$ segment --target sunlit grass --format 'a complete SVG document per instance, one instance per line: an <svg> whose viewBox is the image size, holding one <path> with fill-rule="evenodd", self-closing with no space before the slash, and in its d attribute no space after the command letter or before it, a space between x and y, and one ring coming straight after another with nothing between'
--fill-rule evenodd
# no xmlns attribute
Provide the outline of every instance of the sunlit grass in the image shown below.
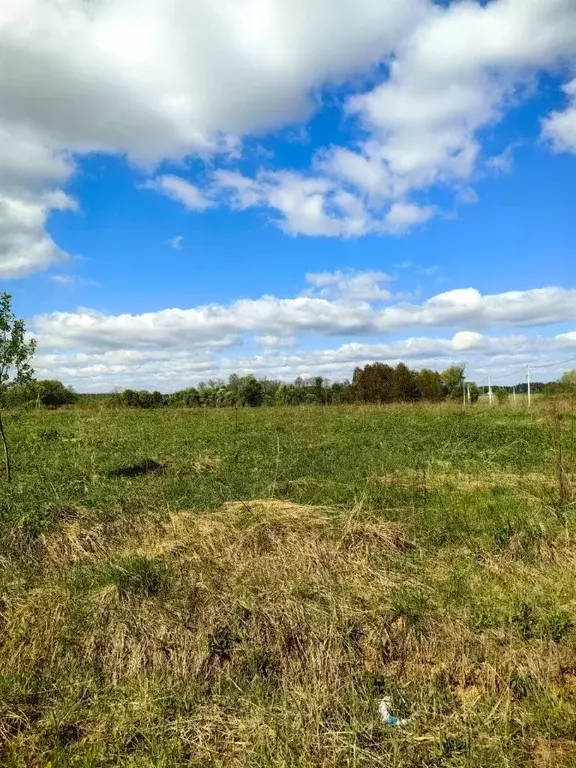
<svg viewBox="0 0 576 768"><path fill-rule="evenodd" d="M379 408L325 408L135 412L31 412L6 418L13 453L14 485L1 491L0 594L0 765L5 766L568 766L576 764L575 733L576 705L576 550L574 546L573 417L536 410L398 406ZM410 720L401 728L389 728L379 719L378 701L390 695L395 713Z"/></svg>

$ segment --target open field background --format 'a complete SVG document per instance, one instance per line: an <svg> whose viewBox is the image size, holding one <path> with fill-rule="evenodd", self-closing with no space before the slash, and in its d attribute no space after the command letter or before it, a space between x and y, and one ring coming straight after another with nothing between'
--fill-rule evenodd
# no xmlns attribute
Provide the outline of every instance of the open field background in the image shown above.
<svg viewBox="0 0 576 768"><path fill-rule="evenodd" d="M1 766L499 766L576 766L576 556L574 515L575 421L572 408L541 405L534 409L409 406L166 411L34 411L6 416L14 473L13 485L0 487L0 759ZM383 696L391 696L395 713L410 720L395 729L382 724L376 707Z"/></svg>

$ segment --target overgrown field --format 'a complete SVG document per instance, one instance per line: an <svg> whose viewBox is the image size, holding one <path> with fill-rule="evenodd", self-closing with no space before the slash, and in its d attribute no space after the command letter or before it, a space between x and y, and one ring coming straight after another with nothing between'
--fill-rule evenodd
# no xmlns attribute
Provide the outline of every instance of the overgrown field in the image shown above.
<svg viewBox="0 0 576 768"><path fill-rule="evenodd" d="M15 477L10 488L0 481L0 765L4 767L66 766L193 767L466 766L576 766L576 531L574 510L575 420L569 409L535 409L392 406L380 408L318 408L166 411L39 411L5 415ZM390 696L393 714L409 720L398 728L382 722L377 704Z"/></svg>

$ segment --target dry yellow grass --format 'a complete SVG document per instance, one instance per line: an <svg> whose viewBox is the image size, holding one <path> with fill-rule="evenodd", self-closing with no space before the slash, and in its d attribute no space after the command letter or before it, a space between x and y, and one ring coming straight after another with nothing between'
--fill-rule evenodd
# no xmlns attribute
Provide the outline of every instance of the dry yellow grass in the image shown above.
<svg viewBox="0 0 576 768"><path fill-rule="evenodd" d="M570 701L575 691L576 657L573 645L534 638L529 645L505 619L478 635L472 617L475 601L431 604L420 598L459 588L451 582L451 557L470 562L465 550L431 558L419 552L407 527L355 510L345 511L266 499L228 503L218 510L202 514L181 510L159 520L121 518L96 525L85 512L42 539L45 582L13 601L5 612L0 662L25 677L37 669L73 692L67 708L37 715L32 706L6 707L0 719L0 738L10 739L11 749L35 756L55 720L74 730L85 750L93 749L104 762L111 742L124 744L141 731L162 741L165 754L174 754L166 765L281 766L388 765L443 765L445 753L472 760L504 754L504 734L509 728L530 731L532 713L526 705L533 693L546 690L553 707L569 720L576 712ZM565 541L557 547L546 571L502 552L469 574L469 588L483 587L491 601L503 608L524 592L543 598L558 580L576 579L574 549ZM525 759L535 765L572 765L567 740L547 741L518 741ZM378 721L377 702L383 690L393 694L395 706L412 716L405 729L387 729ZM106 681L98 696L98 716L78 698L84 685L88 702L96 693L96 680ZM468 742L481 721L484 727L472 746ZM404 560L408 552L413 559L407 572Z"/></svg>

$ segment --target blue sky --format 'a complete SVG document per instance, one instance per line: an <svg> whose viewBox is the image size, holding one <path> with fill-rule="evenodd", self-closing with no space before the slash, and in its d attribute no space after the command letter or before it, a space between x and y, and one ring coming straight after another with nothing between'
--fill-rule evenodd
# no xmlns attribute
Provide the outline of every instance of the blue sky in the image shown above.
<svg viewBox="0 0 576 768"><path fill-rule="evenodd" d="M0 279L39 342L36 371L89 392L131 386L171 390L206 379L251 371L277 379L322 374L332 379L349 377L355 365L378 359L437 368L465 360L472 380L519 381L530 363L534 378L550 379L576 364L575 200L576 182L576 4L571 0L500 0L436 4L428 0L361 0L219 0L215 2L100 0L89 9L81 0L9 0L0 13L0 41L8 64L0 73Z"/></svg>

